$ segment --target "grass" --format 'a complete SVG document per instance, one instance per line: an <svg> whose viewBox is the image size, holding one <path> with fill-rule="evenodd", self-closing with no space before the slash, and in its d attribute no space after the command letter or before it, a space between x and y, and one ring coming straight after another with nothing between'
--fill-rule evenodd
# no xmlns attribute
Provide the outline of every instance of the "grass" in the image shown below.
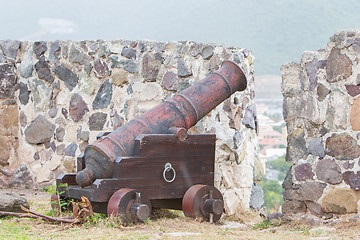
<svg viewBox="0 0 360 240"><path fill-rule="evenodd" d="M265 221L257 217L254 212L245 212L241 218L231 217L226 217L222 219L216 224L211 224L207 222L202 222L189 218L185 217L181 211L163 210L155 210L150 218L139 224L125 223L102 214L95 214L92 218L88 218L85 223L78 225L74 225L54 223L49 223L39 219L32 219L8 217L0 218L0 240L5 239L70 239L135 239L222 239L226 240L231 239L309 239L319 237L330 237L331 239L356 237L360 235L360 230L357 223L352 222L352 225L336 225L338 231L330 232L322 228L312 228L305 225L277 223ZM50 209L48 196L42 198L38 197L29 201L32 209L42 213L49 213ZM239 222L247 225L247 229L226 227L229 222ZM62 213L64 217L70 213Z"/></svg>
<svg viewBox="0 0 360 240"><path fill-rule="evenodd" d="M262 229L266 229L270 227L271 225L270 221L269 221L265 219L260 223L254 224L252 228L253 230Z"/></svg>

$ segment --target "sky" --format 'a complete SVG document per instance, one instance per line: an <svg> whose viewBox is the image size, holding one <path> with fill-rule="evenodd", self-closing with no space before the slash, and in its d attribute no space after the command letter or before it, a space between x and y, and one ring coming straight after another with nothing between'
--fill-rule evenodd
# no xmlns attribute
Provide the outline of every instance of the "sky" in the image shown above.
<svg viewBox="0 0 360 240"><path fill-rule="evenodd" d="M324 48L330 36L339 30L360 27L360 1L352 0L339 1L335 0L220 0L135 0L128 1L122 0L113 1L109 0L63 0L59 1L31 0L0 0L2 10L0 16L0 39L39 40L95 40L99 39L110 40L118 39L137 40L148 39L158 41L193 41L205 43L212 43L246 48L255 54L255 75L280 74L280 66L286 63L299 60L303 51Z"/></svg>

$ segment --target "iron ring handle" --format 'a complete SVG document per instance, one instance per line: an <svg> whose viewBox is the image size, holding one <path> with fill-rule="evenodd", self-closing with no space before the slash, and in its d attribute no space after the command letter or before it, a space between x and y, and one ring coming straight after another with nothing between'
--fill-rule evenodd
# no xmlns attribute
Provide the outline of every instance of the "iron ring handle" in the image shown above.
<svg viewBox="0 0 360 240"><path fill-rule="evenodd" d="M170 183L174 181L176 177L176 172L175 170L170 163L166 163L164 167L165 168L163 172L163 177L166 182ZM166 173L167 171L171 171L172 170L174 174L174 175L172 179L168 180L166 177Z"/></svg>

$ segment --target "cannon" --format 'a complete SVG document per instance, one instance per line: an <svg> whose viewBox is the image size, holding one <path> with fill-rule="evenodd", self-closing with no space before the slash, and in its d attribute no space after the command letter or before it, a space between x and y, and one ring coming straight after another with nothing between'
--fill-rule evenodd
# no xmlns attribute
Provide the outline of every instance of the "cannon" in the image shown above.
<svg viewBox="0 0 360 240"><path fill-rule="evenodd" d="M142 221L150 216L152 208L166 208L182 210L186 216L215 222L221 218L224 206L222 195L214 186L215 134L188 134L187 130L193 126L213 109L235 92L245 90L247 85L245 74L237 64L231 61L224 61L219 69L200 81L171 98L167 99L142 115L130 121L112 132L104 132L99 134L95 142L87 146L84 152L77 157L77 174L62 174L57 179L57 185L63 199L79 199L83 196L87 197L92 203L94 211L116 216L129 221ZM65 190L63 184L69 185Z"/></svg>

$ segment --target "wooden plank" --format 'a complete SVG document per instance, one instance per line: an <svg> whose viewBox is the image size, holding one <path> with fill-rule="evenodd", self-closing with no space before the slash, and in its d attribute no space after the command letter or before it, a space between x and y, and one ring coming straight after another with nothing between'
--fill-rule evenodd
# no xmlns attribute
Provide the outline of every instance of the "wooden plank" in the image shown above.
<svg viewBox="0 0 360 240"><path fill-rule="evenodd" d="M79 154L77 158L77 172L82 171L85 167L85 161L84 154L83 152Z"/></svg>
<svg viewBox="0 0 360 240"><path fill-rule="evenodd" d="M190 181L182 179L176 184L171 183L163 184L161 179L135 179L129 180L125 178L123 179L98 179L99 186L96 191L96 194L99 195L99 199L97 198L91 198L95 201L103 202L103 196L106 194L99 194L98 189L105 189L110 188L114 189L127 188L132 188L140 191L146 195L150 199L165 199L182 198L185 193L190 186L197 184L213 185L213 179L208 176L198 177L197 181ZM116 190L111 190L114 192Z"/></svg>
<svg viewBox="0 0 360 240"><path fill-rule="evenodd" d="M151 200L152 207L155 208L164 208L169 209L182 210L182 198L177 198L179 199L167 199L155 200Z"/></svg>
<svg viewBox="0 0 360 240"><path fill-rule="evenodd" d="M117 188L114 189L105 187L98 189L93 188L92 186L90 187L81 188L81 187L73 185L72 187L71 185L67 194L66 191L64 196L67 196L74 199L81 199L81 195L87 197L90 201L99 202L108 202L108 201L112 195L117 189Z"/></svg>
<svg viewBox="0 0 360 240"><path fill-rule="evenodd" d="M149 157L145 158L139 157L125 157L117 160L114 165L114 177L122 187L129 187L139 189L144 189L151 194L149 198L155 199L170 198L181 198L187 189L195 184L204 184L213 186L214 182L214 161L213 157L201 156L196 156L188 157L185 162L182 157L174 156L176 157ZM164 171L167 179L170 180L173 178L173 170L165 171L165 163L171 163L173 169L175 170L176 174L174 181L170 183L166 182L163 176Z"/></svg>
<svg viewBox="0 0 360 240"><path fill-rule="evenodd" d="M213 134L190 134L185 141L179 141L175 134L143 134L138 136L135 140L135 156L142 156L146 157L153 156L171 156L175 154L180 156L205 155L215 155L215 146L216 136Z"/></svg>
<svg viewBox="0 0 360 240"><path fill-rule="evenodd" d="M199 176L196 180L192 179L177 178L173 183L164 183L164 180L158 178L154 179L142 178L128 180L125 176L123 179L98 179L90 186L82 188L77 185L69 185L69 190L66 190L64 186L58 190L65 192L61 196L81 200L81 196L86 196L91 202L107 202L115 191L121 188L132 188L142 192L144 194L151 200L158 199L169 199L182 198L188 188L196 184L204 184L213 186L213 176Z"/></svg>
<svg viewBox="0 0 360 240"><path fill-rule="evenodd" d="M165 165L169 162L176 173L176 178L181 177L190 178L194 178L198 175L214 175L214 156L193 156L184 158L180 156L168 156L164 157L148 157L144 158L140 157L123 157L116 160L114 164L114 178L121 178L125 177L128 179L133 179L140 178L144 179L149 178L155 178L157 177L163 179L163 173L165 169ZM171 171L167 171L167 173L173 173L172 169Z"/></svg>
<svg viewBox="0 0 360 240"><path fill-rule="evenodd" d="M179 141L175 135L169 134L151 134L147 135L140 135L136 140L135 150L136 156L132 157L122 157L116 160L114 164L114 173L112 179L98 179L90 186L83 188L77 186L75 180L76 174L66 174L56 180L58 184L67 182L70 186L70 190L63 196L79 199L83 196L87 197L90 201L100 203L107 202L115 191L121 188L133 188L143 193L151 200L164 200L168 203L178 207L180 203L174 204L169 200L174 199L181 199L187 190L187 189L196 184L214 185L215 135L211 134L191 135L184 141ZM83 156L78 156L78 171L84 167ZM168 181L174 177L173 169L177 173L173 182L166 182L163 176L164 172ZM165 171L165 164L171 163L172 170Z"/></svg>
<svg viewBox="0 0 360 240"><path fill-rule="evenodd" d="M69 185L74 185L78 184L76 182L76 174L63 174L59 175L56 181L57 186L58 186L62 183L67 183Z"/></svg>

